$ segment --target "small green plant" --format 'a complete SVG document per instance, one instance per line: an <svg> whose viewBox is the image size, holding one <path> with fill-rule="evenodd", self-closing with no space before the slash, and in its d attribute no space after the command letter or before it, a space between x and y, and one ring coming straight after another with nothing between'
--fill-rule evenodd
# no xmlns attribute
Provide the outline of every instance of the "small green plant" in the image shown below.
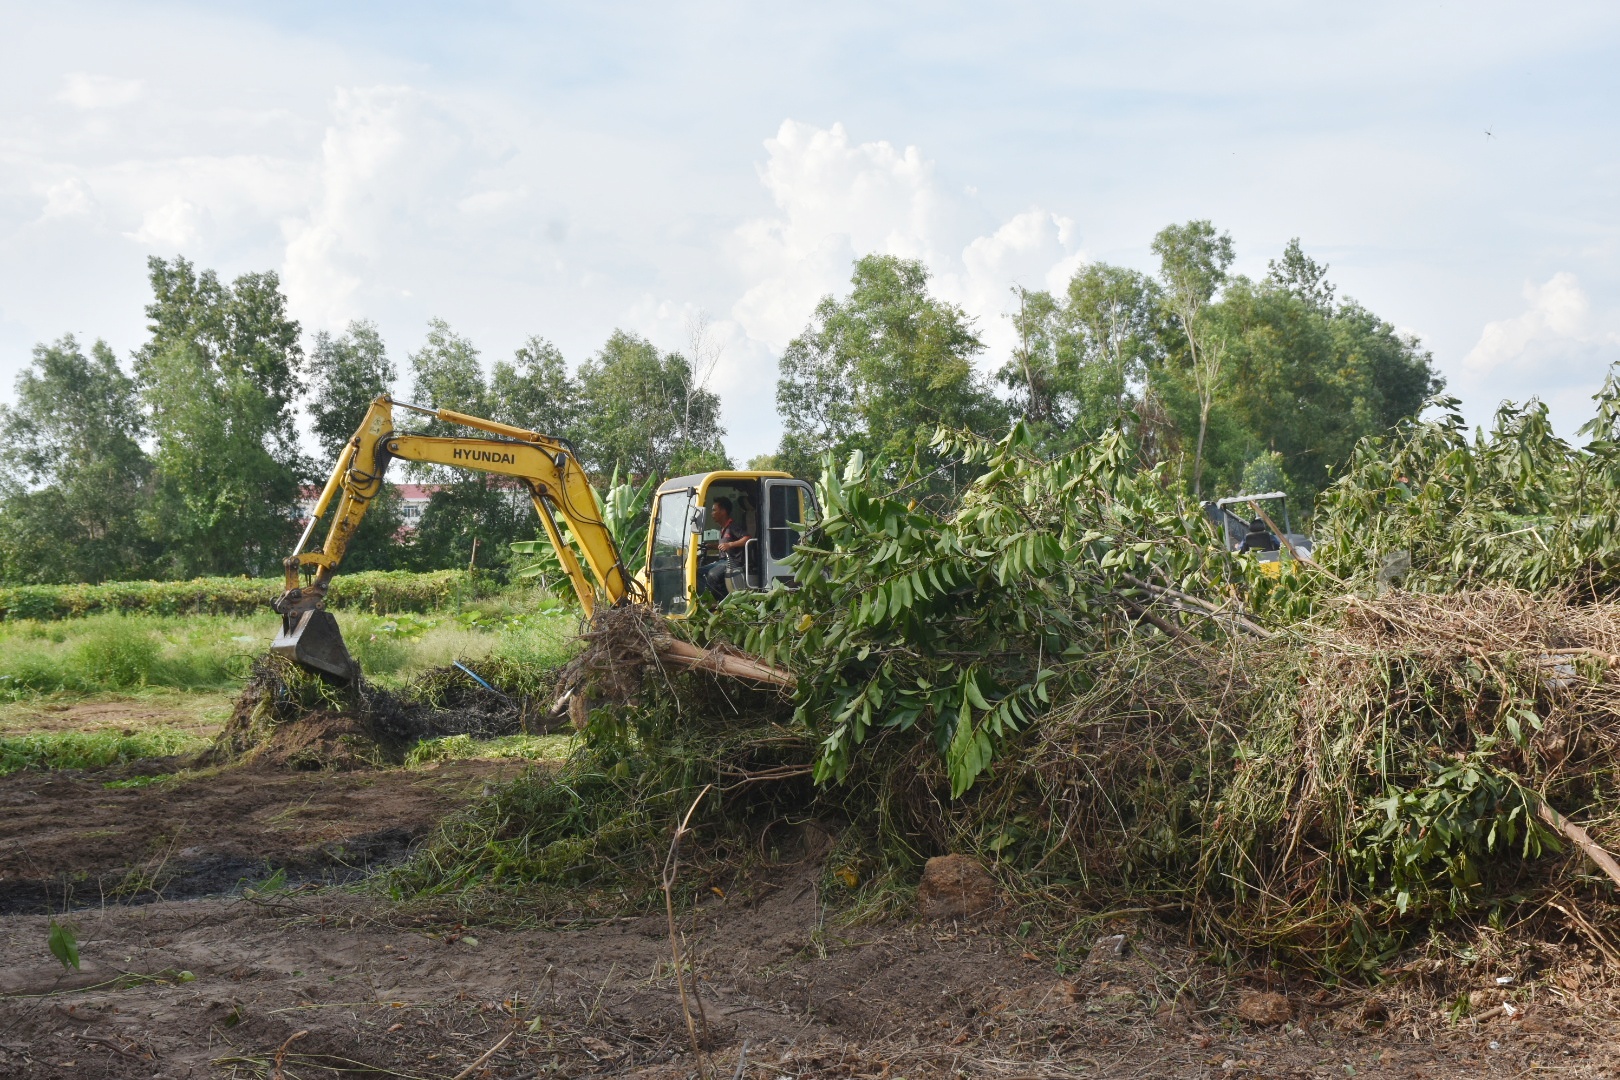
<svg viewBox="0 0 1620 1080"><path fill-rule="evenodd" d="M1430 761L1428 774L1410 788L1391 787L1381 799L1375 800L1356 828L1349 859L1370 889L1393 897L1397 911L1404 916L1414 905L1425 909L1434 904L1453 914L1473 906L1492 856L1510 853L1527 860L1539 856L1545 849L1561 850L1556 838L1535 819L1534 800L1513 777L1489 766L1490 740L1482 740L1482 749L1459 760Z"/></svg>
<svg viewBox="0 0 1620 1080"><path fill-rule="evenodd" d="M465 758L473 756L475 752L473 738L469 735L462 734L421 740L407 753L405 763L407 767L416 767L435 762Z"/></svg>
<svg viewBox="0 0 1620 1080"><path fill-rule="evenodd" d="M71 967L76 970L80 968L80 959L76 932L70 925L61 923L52 917L49 924L48 947L50 951L61 963L65 970Z"/></svg>
<svg viewBox="0 0 1620 1080"><path fill-rule="evenodd" d="M122 618L112 618L99 624L79 642L72 655L72 662L88 686L127 689L146 685L154 674L162 647L155 634L146 625Z"/></svg>
<svg viewBox="0 0 1620 1080"><path fill-rule="evenodd" d="M141 788L174 779L176 774L157 774L153 775L138 776L120 780L103 782L102 786L106 789L113 790L128 790Z"/></svg>

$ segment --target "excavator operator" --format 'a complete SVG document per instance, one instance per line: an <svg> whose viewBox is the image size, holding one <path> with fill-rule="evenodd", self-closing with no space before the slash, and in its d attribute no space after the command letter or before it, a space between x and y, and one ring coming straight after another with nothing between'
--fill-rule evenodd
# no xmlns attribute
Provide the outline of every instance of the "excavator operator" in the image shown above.
<svg viewBox="0 0 1620 1080"><path fill-rule="evenodd" d="M726 558L716 560L703 569L703 583L715 600L722 599L728 592L726 577L731 569L743 569L745 565L745 550L750 537L733 519L733 504L729 498L717 497L710 508L711 519L719 530L719 537L715 548Z"/></svg>

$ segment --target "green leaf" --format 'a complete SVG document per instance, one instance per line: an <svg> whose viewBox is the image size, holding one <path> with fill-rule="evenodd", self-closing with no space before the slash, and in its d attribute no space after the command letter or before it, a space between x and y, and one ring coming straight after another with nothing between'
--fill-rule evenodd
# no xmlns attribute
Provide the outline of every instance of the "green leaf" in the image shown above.
<svg viewBox="0 0 1620 1080"><path fill-rule="evenodd" d="M71 926L57 922L53 917L49 924L48 946L50 951L66 969L70 967L74 969L80 969L80 959L76 932Z"/></svg>

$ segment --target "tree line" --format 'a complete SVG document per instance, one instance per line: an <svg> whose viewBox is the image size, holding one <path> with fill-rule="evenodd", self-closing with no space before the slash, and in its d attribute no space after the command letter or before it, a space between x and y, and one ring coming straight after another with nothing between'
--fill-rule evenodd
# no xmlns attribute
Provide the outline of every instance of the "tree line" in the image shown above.
<svg viewBox="0 0 1620 1080"><path fill-rule="evenodd" d="M300 489L322 481L374 397L395 391L401 374L372 322L356 321L339 334L316 332L307 348L273 272L244 274L229 283L179 257L149 260L148 337L125 368L103 340L85 349L72 335L34 349L31 365L17 378L14 403L0 408L0 579L25 584L275 573L296 539ZM486 371L475 345L436 318L420 347L404 358L410 401L494 418L569 439L593 474L651 474L725 466L718 398L701 384L683 355L659 350L643 337L618 330L572 374L557 347L536 336ZM476 536L482 565L505 561L508 542L537 535L527 495L489 476L397 466L391 479L439 485L415 530L402 535L398 495L390 491L369 513L344 565L353 569L435 569L467 564ZM299 443L298 407L306 410L319 453L311 457Z"/></svg>
<svg viewBox="0 0 1620 1080"><path fill-rule="evenodd" d="M677 474L727 466L717 396L704 385L715 356L700 331L685 354L661 351L645 338L619 329L574 372L554 345L537 335L487 369L475 345L437 318L399 369L371 321L305 338L272 272L244 274L229 283L181 258L150 260L149 336L125 367L102 340L86 349L71 336L36 347L11 405L0 407L0 580L54 582L276 573L296 534L300 488L321 482L371 400L408 380L408 399L566 437L597 478ZM928 446L939 425L993 435L1022 419L1044 454L1058 455L1119 426L1145 465L1167 460L1191 495L1282 487L1305 509L1362 436L1386 431L1442 388L1428 352L1329 284L1323 267L1292 241L1260 281L1231 273L1232 239L1205 220L1166 227L1153 240L1157 274L1101 263L1083 265L1059 293L1016 288L1016 346L1001 368L986 374L980 332L963 309L934 295L921 262L874 254L855 262L849 295L824 298L781 356L776 401L784 432L777 452L748 463L814 477L829 454L839 462L857 450L898 482L939 493L962 483ZM504 562L510 541L537 536L527 496L495 478L416 466L391 478L439 485L415 530L402 534L399 498L390 492L368 515L344 565L356 569L434 569L467 564L476 537L482 566ZM305 411L320 454L307 455L298 439L297 410Z"/></svg>
<svg viewBox="0 0 1620 1080"><path fill-rule="evenodd" d="M1048 456L1073 449L1114 426L1125 430L1144 465L1170 461L1191 495L1284 489L1305 512L1361 437L1388 431L1444 386L1427 351L1335 288L1295 238L1259 281L1231 273L1233 241L1206 220L1163 228L1151 245L1160 265L1156 276L1098 261L1079 268L1061 294L1015 288L1017 345L1002 367L987 376L977 360L986 347L962 308L931 295L921 262L874 254L856 262L849 296L821 300L806 330L786 347L776 399L784 431L775 462L795 472L809 473L829 449L839 461L857 449L900 482L917 482L943 466L927 448L939 424L993 435L1022 418Z"/></svg>

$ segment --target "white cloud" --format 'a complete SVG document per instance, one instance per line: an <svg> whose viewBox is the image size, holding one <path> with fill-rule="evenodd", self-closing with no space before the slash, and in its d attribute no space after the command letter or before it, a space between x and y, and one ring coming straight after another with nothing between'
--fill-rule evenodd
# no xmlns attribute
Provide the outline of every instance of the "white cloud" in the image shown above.
<svg viewBox="0 0 1620 1080"><path fill-rule="evenodd" d="M767 157L758 172L779 213L745 222L732 236L733 254L749 285L733 307L732 316L752 336L778 351L804 327L818 299L847 288L852 261L872 252L922 260L934 277L933 289L977 318L992 364L1011 343L1012 330L1003 315L1011 308L1011 285L1041 288L1065 282L1077 263L1074 222L1042 209L1030 209L993 228L994 218L967 195L957 195L939 180L934 166L915 145L899 149L887 141L854 143L841 123L824 129L789 119L765 145Z"/></svg>
<svg viewBox="0 0 1620 1080"><path fill-rule="evenodd" d="M404 239L403 230L415 240L431 230L436 216L435 181L456 162L460 140L452 128L435 117L432 102L408 87L339 88L334 97L318 164L319 194L305 215L289 219L283 226L287 241L282 281L292 304L313 316L316 325L336 325L361 313L355 302L363 283L383 269L379 264L391 240Z"/></svg>
<svg viewBox="0 0 1620 1080"><path fill-rule="evenodd" d="M1620 361L1620 333L1605 328L1606 320L1592 309L1590 300L1573 272L1559 272L1543 283L1526 282L1522 291L1528 306L1521 314L1488 323L1462 364L1463 388L1479 407L1504 399L1523 401L1534 396L1550 404L1559 430L1572 430L1590 415L1589 398L1610 365Z"/></svg>
<svg viewBox="0 0 1620 1080"><path fill-rule="evenodd" d="M48 187L45 192L46 201L41 216L45 219L84 216L89 214L95 209L95 201L85 183L77 177L70 177Z"/></svg>
<svg viewBox="0 0 1620 1080"><path fill-rule="evenodd" d="M80 109L93 109L113 107L131 103L141 96L144 86L143 81L138 79L123 79L107 76L82 73L72 73L67 76L63 90L57 95L58 99Z"/></svg>
<svg viewBox="0 0 1620 1080"><path fill-rule="evenodd" d="M129 238L149 247L171 250L181 250L194 245L201 239L206 212L186 199L177 196L146 212L138 230L124 234Z"/></svg>
<svg viewBox="0 0 1620 1080"><path fill-rule="evenodd" d="M1573 272L1559 272L1541 286L1527 281L1522 292L1530 307L1520 315L1488 323L1462 365L1471 377L1509 380L1530 377L1557 384L1573 380L1592 381L1610 361L1620 343L1620 333L1599 329L1588 297Z"/></svg>

